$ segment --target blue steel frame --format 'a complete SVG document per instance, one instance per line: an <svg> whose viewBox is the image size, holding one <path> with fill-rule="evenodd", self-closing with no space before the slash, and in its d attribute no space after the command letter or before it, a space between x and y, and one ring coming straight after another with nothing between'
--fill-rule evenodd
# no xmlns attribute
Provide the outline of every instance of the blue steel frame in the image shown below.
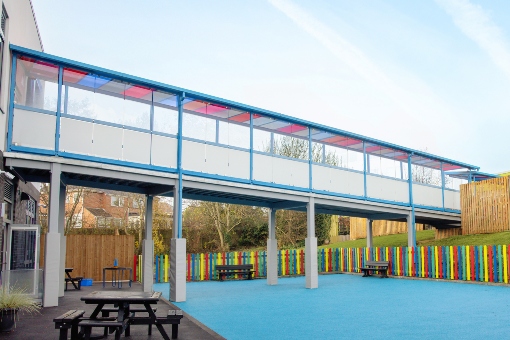
<svg viewBox="0 0 510 340"><path fill-rule="evenodd" d="M60 118L62 113L61 110L62 93L63 75L63 67L59 65L58 86L57 106L56 117L56 124L55 145L55 154L59 156L59 150L60 130Z"/></svg>
<svg viewBox="0 0 510 340"><path fill-rule="evenodd" d="M364 184L364 198L366 201L367 197L367 160L366 147L366 143L367 142L363 141L363 166Z"/></svg>
<svg viewBox="0 0 510 340"><path fill-rule="evenodd" d="M413 190L412 169L412 159L413 153L412 153L408 155L408 171L409 193L409 203L411 207L411 222L413 230L412 234L413 236L412 243L413 247L416 246L416 238L415 217L415 206L413 200Z"/></svg>
<svg viewBox="0 0 510 340"><path fill-rule="evenodd" d="M179 195L177 211L181 216L177 216L179 223L177 235L182 238L182 182L182 176L186 175L210 178L306 192L311 192L333 196L361 199L370 201L411 207L414 225L414 210L415 206L413 201L411 164L413 155L433 159L441 162L442 184L442 207L416 206L424 209L456 212L460 211L445 208L444 198L445 184L443 165L445 163L456 165L472 170L478 170L478 167L425 153L333 128L230 101L164 84L104 69L16 46L10 45L13 52L12 66L8 134L8 151L14 151L52 155L56 154L65 157L90 160L113 164L177 173ZM151 100L150 119L150 126L149 130L141 128L125 126L118 124L93 120L97 123L159 135L177 137L177 169L156 166L152 165L152 158L149 165L123 161L112 160L63 152L59 152L59 141L60 117L70 117L88 122L88 118L67 115L67 87L64 96L64 112L62 112L63 67L72 67L138 85L148 87L175 95L178 107L178 132L176 136L154 131L154 104ZM242 179L195 172L182 169L182 148L183 140L193 140L183 137L183 102L186 97L216 103L249 112L250 116L250 149L228 146L229 148L242 150L250 153L250 160L249 179ZM18 54L27 56L57 64L59 68L57 113L34 108L18 107L34 111L57 116L55 150L36 149L12 145L13 120L16 64ZM308 130L309 160L309 182L307 187L298 187L258 181L253 179L253 153L261 153L254 150L253 135L254 127L253 114L260 114L271 118L288 121L290 123L306 126ZM313 145L312 128L356 139L363 141L363 171L358 171L337 167L344 170L363 173L363 196L351 195L313 189ZM408 154L408 168L409 202L397 202L368 197L367 189L368 161L369 155L366 150L366 142L398 150ZM271 132L270 154L275 158L273 147L274 133ZM328 166L325 162L325 145L323 142L322 165ZM218 128L216 128L215 143L206 142L206 144L218 144ZM401 161L401 177L403 177ZM217 119L216 127L220 123ZM397 180L397 178L387 177Z"/></svg>
<svg viewBox="0 0 510 340"><path fill-rule="evenodd" d="M346 131L289 116L239 103L193 91L130 75L79 62L14 45L11 44L10 47L13 54L20 54L46 61L80 69L92 72L97 75L101 75L135 84L152 88L173 94L186 93L186 96L191 98L215 103L240 110L256 114L260 114L268 117L280 120L284 120L294 124L305 126L309 128L340 135L385 147L398 150L408 154L412 153L416 156L420 156L474 170L479 170L479 167L472 165L433 155L425 152L404 147Z"/></svg>
<svg viewBox="0 0 510 340"><path fill-rule="evenodd" d="M177 96L178 112L178 143L177 158L178 180L178 189L177 187L178 194L178 198L176 203L174 198L174 204L177 204L177 216L176 216L178 223L177 238L182 238L182 178L183 174L182 167L182 144L183 138L182 134L183 128L183 113L182 102L185 97L185 91L182 94Z"/></svg>

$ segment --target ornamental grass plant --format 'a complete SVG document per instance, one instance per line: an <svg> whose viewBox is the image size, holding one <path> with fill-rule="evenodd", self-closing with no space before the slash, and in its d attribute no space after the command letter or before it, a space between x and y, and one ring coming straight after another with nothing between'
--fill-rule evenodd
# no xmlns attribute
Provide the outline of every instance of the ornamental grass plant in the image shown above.
<svg viewBox="0 0 510 340"><path fill-rule="evenodd" d="M26 289L14 286L9 288L5 286L0 287L0 314L4 314L5 311L11 309L15 310L24 314L38 313L41 308L40 304L27 293Z"/></svg>

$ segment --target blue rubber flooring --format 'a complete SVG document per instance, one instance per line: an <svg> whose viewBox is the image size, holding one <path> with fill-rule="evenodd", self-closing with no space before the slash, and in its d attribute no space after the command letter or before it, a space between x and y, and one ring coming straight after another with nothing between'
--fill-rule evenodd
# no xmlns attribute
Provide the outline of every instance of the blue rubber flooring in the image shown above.
<svg viewBox="0 0 510 340"><path fill-rule="evenodd" d="M265 280L212 282L187 282L187 301L175 304L210 328L228 339L368 339L410 338L415 339L453 339L508 338L510 331L510 287L448 282L370 277L366 278L356 275L319 275L319 289L305 289L305 277L280 278L277 286L268 286ZM154 291L161 291L168 298L169 284L155 284Z"/></svg>

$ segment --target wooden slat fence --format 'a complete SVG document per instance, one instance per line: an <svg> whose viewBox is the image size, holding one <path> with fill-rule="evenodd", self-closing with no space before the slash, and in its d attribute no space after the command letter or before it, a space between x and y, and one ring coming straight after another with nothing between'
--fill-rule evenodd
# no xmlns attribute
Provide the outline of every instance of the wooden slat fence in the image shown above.
<svg viewBox="0 0 510 340"><path fill-rule="evenodd" d="M390 221L384 220L374 220L372 226L372 232L374 237L379 236L397 234L403 233L407 233L407 223L405 222ZM353 240L359 239L367 237L366 230L367 224L367 220L364 218L350 217L350 239ZM422 231L424 227L423 224L416 224L416 231Z"/></svg>
<svg viewBox="0 0 510 340"><path fill-rule="evenodd" d="M68 235L66 238L66 262L65 266L74 268L72 274L74 276L80 276L93 279L95 281L102 280L102 268L113 266L114 259L118 258L118 266L134 268L134 235ZM40 267L43 268L44 260L45 235L41 235L41 246Z"/></svg>
<svg viewBox="0 0 510 340"><path fill-rule="evenodd" d="M461 185L460 189L461 199L461 211L462 229L464 235L486 233L494 233L510 230L510 177L501 177L488 180Z"/></svg>
<svg viewBox="0 0 510 340"><path fill-rule="evenodd" d="M462 229L460 228L452 228L448 229L436 229L435 232L435 240L438 240L451 237L454 236L462 235Z"/></svg>

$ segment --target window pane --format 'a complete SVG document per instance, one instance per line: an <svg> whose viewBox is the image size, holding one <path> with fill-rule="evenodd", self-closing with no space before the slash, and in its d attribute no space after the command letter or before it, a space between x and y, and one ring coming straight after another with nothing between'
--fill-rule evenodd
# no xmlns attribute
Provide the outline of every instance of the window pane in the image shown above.
<svg viewBox="0 0 510 340"><path fill-rule="evenodd" d="M211 142L215 142L216 138L216 121L212 119L186 113L183 113L183 136L186 137L202 140Z"/></svg>
<svg viewBox="0 0 510 340"><path fill-rule="evenodd" d="M125 100L124 113L122 121L123 125L135 127L143 129L150 129L150 103L146 103L129 100Z"/></svg>
<svg viewBox="0 0 510 340"><path fill-rule="evenodd" d="M88 73L84 71L66 68L63 75L64 93L64 112L68 114L128 126L146 129L150 129L150 113L152 97L152 90L142 87L114 80L104 77Z"/></svg>
<svg viewBox="0 0 510 340"><path fill-rule="evenodd" d="M58 88L58 67L52 64L25 57L21 57L17 59L16 74L15 103L17 104L56 112L57 108Z"/></svg>
<svg viewBox="0 0 510 340"><path fill-rule="evenodd" d="M257 151L269 153L270 149L271 133L267 131L256 129L254 127L253 134L253 148Z"/></svg>
<svg viewBox="0 0 510 340"><path fill-rule="evenodd" d="M154 131L176 135L178 132L178 111L169 107L154 106Z"/></svg>
<svg viewBox="0 0 510 340"><path fill-rule="evenodd" d="M66 114L78 116L86 118L95 119L96 115L94 109L95 94L90 91L78 88L66 86L65 87L64 91L67 91L67 101L64 111Z"/></svg>
<svg viewBox="0 0 510 340"><path fill-rule="evenodd" d="M249 127L220 121L219 124L219 143L242 148L249 149L250 145L250 131Z"/></svg>
<svg viewBox="0 0 510 340"><path fill-rule="evenodd" d="M274 134L273 141L274 147L273 152L274 154L293 158L307 160L309 159L308 148L309 150L309 141L305 139L302 139L286 135Z"/></svg>

